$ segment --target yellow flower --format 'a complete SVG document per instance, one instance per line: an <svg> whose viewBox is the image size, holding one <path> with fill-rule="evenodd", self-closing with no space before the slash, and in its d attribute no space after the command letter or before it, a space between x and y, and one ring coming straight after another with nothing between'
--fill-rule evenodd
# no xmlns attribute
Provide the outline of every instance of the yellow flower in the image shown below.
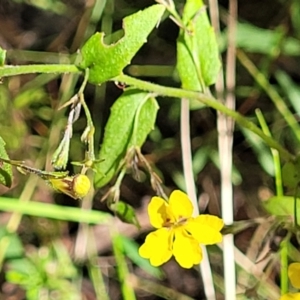
<svg viewBox="0 0 300 300"><path fill-rule="evenodd" d="M300 289L300 263L293 263L289 265L288 270L288 275L291 282L291 283L295 288Z"/></svg>
<svg viewBox="0 0 300 300"><path fill-rule="evenodd" d="M300 300L300 293L286 293L288 294L283 294L285 295L281 296L280 300Z"/></svg>
<svg viewBox="0 0 300 300"><path fill-rule="evenodd" d="M288 276L291 282L291 283L295 288L300 289L300 263L293 263L289 265L288 270ZM282 296L281 296L280 300L300 300L300 293L288 293Z"/></svg>
<svg viewBox="0 0 300 300"><path fill-rule="evenodd" d="M181 267L185 268L190 268L194 265L200 263L202 259L202 251L199 244L209 245L221 242L222 238L220 231L224 225L223 221L218 217L210 215L202 215L192 218L193 207L191 202L187 195L179 190L174 190L171 195L168 203L163 199L159 197L153 197L148 207L148 212L151 224L158 229L147 236L144 244L139 249L139 253L141 257L149 259L152 266L158 266L168 261L173 255Z"/></svg>

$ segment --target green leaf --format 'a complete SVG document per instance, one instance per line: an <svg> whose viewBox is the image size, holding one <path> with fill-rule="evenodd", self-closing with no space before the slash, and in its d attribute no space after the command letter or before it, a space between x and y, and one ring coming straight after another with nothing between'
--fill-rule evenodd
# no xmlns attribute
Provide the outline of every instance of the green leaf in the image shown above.
<svg viewBox="0 0 300 300"><path fill-rule="evenodd" d="M91 83L98 84L109 80L121 74L124 67L128 65L135 54L147 40L148 35L158 23L164 12L165 8L161 5L154 5L146 9L124 18L123 22L124 36L117 42L110 45L106 45L103 40L104 36L103 32L94 34L86 43L81 50L82 60L78 67L85 69L90 67L90 73L89 80Z"/></svg>
<svg viewBox="0 0 300 300"><path fill-rule="evenodd" d="M164 277L163 272L157 267L153 267L150 263L148 259L145 259L140 256L138 252L138 247L136 242L129 238L125 236L119 236L122 242L124 252L128 258L132 260L132 261L146 272L152 276L158 279L163 279Z"/></svg>
<svg viewBox="0 0 300 300"><path fill-rule="evenodd" d="M205 7L202 0L188 0L184 8L183 17L183 23L186 28L181 30L177 42L177 69L182 82L182 87L189 90L203 91L205 87L215 83L220 67L218 47L214 31L209 22Z"/></svg>
<svg viewBox="0 0 300 300"><path fill-rule="evenodd" d="M155 98L152 97L148 94L140 93L140 102L137 108L136 114L134 118L133 130L130 141L127 148L136 147L141 147L144 143L148 135L154 128L157 112L159 108L158 104Z"/></svg>
<svg viewBox="0 0 300 300"><path fill-rule="evenodd" d="M10 187L12 183L12 167L10 164L2 162L2 163L0 162L3 165L0 165L0 183L8 187ZM6 144L2 138L0 136L0 157L5 159L9 159L9 158L5 149L5 146Z"/></svg>
<svg viewBox="0 0 300 300"><path fill-rule="evenodd" d="M300 182L300 156L299 158L298 156L294 162L289 162L285 163L282 169L282 171L283 185L291 190L293 190L297 187Z"/></svg>
<svg viewBox="0 0 300 300"><path fill-rule="evenodd" d="M14 258L19 257L24 253L24 249L23 248L22 243L18 235L12 233L8 233L5 227L0 227L0 240L6 239L8 244L8 246L5 253L5 257L6 259L10 259Z"/></svg>
<svg viewBox="0 0 300 300"><path fill-rule="evenodd" d="M135 293L133 288L132 285L128 284L126 279L129 278L130 273L127 264L125 257L124 252L122 241L120 238L121 236L120 234L113 232L111 236L112 236L112 246L118 272L118 277L119 281L121 284L121 288L122 294L124 299L136 300Z"/></svg>
<svg viewBox="0 0 300 300"><path fill-rule="evenodd" d="M270 153L270 148L264 143L262 139L261 139L255 134L251 131L243 128L241 130L245 137L247 142L251 147L256 154L256 156L261 166L270 176L274 176L275 171L274 168L274 164L271 152Z"/></svg>
<svg viewBox="0 0 300 300"><path fill-rule="evenodd" d="M135 212L134 208L130 205L122 201L116 201L118 202L108 204L110 210L111 209L117 215L120 220L126 223L135 225L139 230L141 227L137 218Z"/></svg>
<svg viewBox="0 0 300 300"><path fill-rule="evenodd" d="M3 66L4 66L6 58L6 50L0 47L0 67Z"/></svg>
<svg viewBox="0 0 300 300"><path fill-rule="evenodd" d="M264 202L263 203L264 208L272 215L277 216L294 216L294 197L290 196L275 196L273 197L272 197L268 200ZM300 217L300 200L298 197L297 199L297 218L299 221Z"/></svg>
<svg viewBox="0 0 300 300"><path fill-rule="evenodd" d="M110 116L105 128L104 139L99 154L99 158L105 161L95 165L96 172L98 171L95 175L95 185L98 189L109 182L115 174L121 161L124 157L128 149L132 147L141 147L150 131L154 129L158 105L155 99L150 94L134 89L127 89L117 100L112 107Z"/></svg>
<svg viewBox="0 0 300 300"><path fill-rule="evenodd" d="M298 115L300 112L300 104L299 99L300 89L299 85L295 83L291 77L285 72L278 69L275 73L275 77L278 83L286 95L290 102L293 108L296 112Z"/></svg>
<svg viewBox="0 0 300 300"><path fill-rule="evenodd" d="M272 55L280 46L281 54L289 56L299 56L300 48L300 40L292 37L285 36L284 30L280 27L276 28L275 30L260 28L247 23L238 23L237 26L236 42L236 46L243 49L248 52L260 53L268 55ZM227 39L227 31L225 30L222 35L220 51L224 51L226 49Z"/></svg>
<svg viewBox="0 0 300 300"><path fill-rule="evenodd" d="M34 265L32 261L31 261L27 258L20 258L18 259L14 259L10 261L8 265L8 269L9 269L6 275L6 279L10 282L26 286L35 283L37 283L39 278L39 273L37 269Z"/></svg>

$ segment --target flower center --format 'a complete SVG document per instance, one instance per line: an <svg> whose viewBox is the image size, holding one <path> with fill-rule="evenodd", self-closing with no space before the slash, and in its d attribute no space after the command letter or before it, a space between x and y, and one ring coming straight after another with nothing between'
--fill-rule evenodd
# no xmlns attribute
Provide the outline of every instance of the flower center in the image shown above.
<svg viewBox="0 0 300 300"><path fill-rule="evenodd" d="M178 222L174 222L178 225L184 225L186 223L187 219L186 217L179 216L178 220L176 221Z"/></svg>
<svg viewBox="0 0 300 300"><path fill-rule="evenodd" d="M185 224L187 220L187 218L185 217L179 216L177 220L176 218L175 221L170 219L171 218L167 218L165 223L164 223L163 227L171 228L172 227L179 227Z"/></svg>

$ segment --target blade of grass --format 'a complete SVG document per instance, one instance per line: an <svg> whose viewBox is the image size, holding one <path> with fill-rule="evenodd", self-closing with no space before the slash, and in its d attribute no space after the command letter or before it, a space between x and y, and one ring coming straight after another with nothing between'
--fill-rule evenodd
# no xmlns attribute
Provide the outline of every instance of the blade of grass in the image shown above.
<svg viewBox="0 0 300 300"><path fill-rule="evenodd" d="M131 285L136 289L150 294L154 294L156 295L161 299L183 300L194 300L194 298L192 298L177 291L173 288L170 288L163 285L159 283L145 279L142 278L132 274L130 274L129 280Z"/></svg>
<svg viewBox="0 0 300 300"><path fill-rule="evenodd" d="M93 210L89 211L78 208L62 206L54 204L49 204L31 201L30 203L24 202L19 201L19 199L12 198L0 197L0 210L10 212L14 212L32 216L48 218L59 220L78 222L85 222L91 224L107 223L111 217L109 214L102 212Z"/></svg>
<svg viewBox="0 0 300 300"><path fill-rule="evenodd" d="M284 240L281 244L280 251L280 260L281 264L280 273L280 281L281 293L282 295L288 292L288 275L287 271L288 263L288 249L287 251L288 241ZM280 157L278 151L274 149L271 149L272 154L273 158L275 172L275 176L276 196L283 196L283 192L282 177L281 170ZM266 135L271 136L271 133L269 129L262 113L259 109L256 109L256 114L263 131Z"/></svg>
<svg viewBox="0 0 300 300"><path fill-rule="evenodd" d="M282 196L283 194L283 189L282 178L281 169L280 156L277 150L271 148L271 152L272 154L274 167L275 173L275 177L276 195L278 196ZM271 137L271 133L269 129L262 113L259 109L256 109L256 115L260 124L261 127L264 133L265 134Z"/></svg>
<svg viewBox="0 0 300 300"><path fill-rule="evenodd" d="M267 79L256 67L253 63L247 56L245 53L240 50L237 52L237 56L240 62L252 76L253 78L261 87L267 94L270 98L279 112L287 123L299 141L300 141L300 127L298 122L293 114L289 109L282 98L278 93L272 86Z"/></svg>
<svg viewBox="0 0 300 300"><path fill-rule="evenodd" d="M134 290L131 284L128 284L129 275L130 275L124 254L123 243L122 245L122 240L119 234L115 231L117 229L112 227L111 231L113 250L116 261L118 273L118 277L120 281L121 285L122 295L124 300L134 300L136 299Z"/></svg>
<svg viewBox="0 0 300 300"><path fill-rule="evenodd" d="M96 294L97 300L109 300L108 292L105 287L105 283L104 278L102 274L101 266L98 265L99 261L97 255L97 249L95 241L95 234L92 228L89 226L85 232L82 233L87 233L88 236L86 240L88 241L88 245L85 245L87 253L88 261L88 269L93 285Z"/></svg>

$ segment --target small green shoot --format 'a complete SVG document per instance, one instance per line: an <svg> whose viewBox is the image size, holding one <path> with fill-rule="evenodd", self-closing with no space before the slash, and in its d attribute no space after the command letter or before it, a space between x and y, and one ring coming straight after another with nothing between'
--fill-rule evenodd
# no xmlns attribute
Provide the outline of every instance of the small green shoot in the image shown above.
<svg viewBox="0 0 300 300"><path fill-rule="evenodd" d="M52 186L55 191L63 193L75 199L80 199L86 196L90 189L91 185L89 178L83 174L78 174L71 176L68 175L68 171L54 172L50 172L37 169L26 165L21 161L10 160L2 158L0 158L0 161L10 164L16 167L18 171L25 175L29 173L35 174L43 179Z"/></svg>

